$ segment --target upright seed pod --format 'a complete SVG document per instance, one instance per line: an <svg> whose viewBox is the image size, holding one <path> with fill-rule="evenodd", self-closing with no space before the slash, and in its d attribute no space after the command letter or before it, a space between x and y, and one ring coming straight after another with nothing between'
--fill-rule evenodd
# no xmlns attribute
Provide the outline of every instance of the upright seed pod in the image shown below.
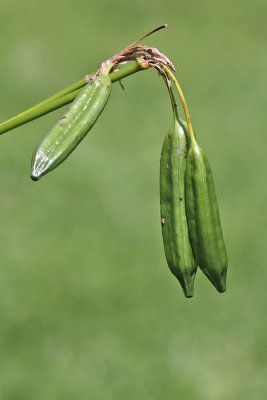
<svg viewBox="0 0 267 400"><path fill-rule="evenodd" d="M210 166L206 156L198 145L193 139L188 153L186 175L186 206L189 231L195 258L197 263L202 270L219 292L224 292L226 289L227 259L227 255L223 237L216 195Z"/></svg>
<svg viewBox="0 0 267 400"><path fill-rule="evenodd" d="M160 171L160 203L162 231L165 254L168 265L171 271L179 281L186 297L192 297L194 293L194 282L197 266L194 259L188 232L187 219L185 207L185 179L187 148L187 140L184 128L182 127L177 118L174 118L174 124L167 134L164 141L161 154Z"/></svg>
<svg viewBox="0 0 267 400"><path fill-rule="evenodd" d="M32 168L31 179L37 180L55 168L65 160L73 151L90 130L103 110L109 97L111 89L111 81L108 75L109 67L104 74L94 77L81 91L70 107L60 120L53 126L37 147L32 157Z"/></svg>

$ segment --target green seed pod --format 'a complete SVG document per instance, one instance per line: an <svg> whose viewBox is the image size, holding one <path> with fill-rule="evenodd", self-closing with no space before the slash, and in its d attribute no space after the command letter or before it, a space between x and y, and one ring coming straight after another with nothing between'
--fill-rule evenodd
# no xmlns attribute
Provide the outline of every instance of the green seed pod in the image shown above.
<svg viewBox="0 0 267 400"><path fill-rule="evenodd" d="M195 141L193 141L188 152L186 175L186 208L189 231L195 258L198 265L216 288L220 292L224 292L226 288L227 260L227 255L223 237L216 195L210 165L205 155L202 150Z"/></svg>
<svg viewBox="0 0 267 400"><path fill-rule="evenodd" d="M111 81L107 73L93 78L81 91L70 107L60 120L53 126L37 147L32 158L32 168L31 179L37 180L55 168L65 160L73 151L90 130L103 110L109 97L111 89Z"/></svg>
<svg viewBox="0 0 267 400"><path fill-rule="evenodd" d="M179 122L175 120L174 125L167 134L164 141L161 154L160 173L160 203L162 231L165 254L169 268L179 281L186 297L192 297L194 293L194 282L197 266L194 259L188 232L187 220L185 206L185 180L187 147L187 141L185 131Z"/></svg>

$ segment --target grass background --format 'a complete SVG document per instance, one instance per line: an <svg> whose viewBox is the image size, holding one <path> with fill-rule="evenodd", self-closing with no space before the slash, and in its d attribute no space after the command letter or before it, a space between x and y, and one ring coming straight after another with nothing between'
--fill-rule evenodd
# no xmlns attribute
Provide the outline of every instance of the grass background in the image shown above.
<svg viewBox="0 0 267 400"><path fill-rule="evenodd" d="M262 400L267 397L266 302L266 128L267 124L266 109L266 4L264 0L186 1L125 1L0 0L1 61L0 66L0 121L5 120L67 86L98 67L101 62L156 26L168 22L169 28L145 40L146 44L159 48L174 62L189 105L193 122L201 146L205 149L213 169L229 258L228 291L219 295L201 273L197 275L194 299L185 299L177 282L168 270L163 253L159 213L159 160L162 141L172 119L165 85L152 70L125 79L125 93L114 83L109 104L94 129L65 163L38 183L30 181L30 159L35 146L62 112L58 111L1 136L0 159L1 175L0 274L0 397L5 400L102 399Z"/></svg>

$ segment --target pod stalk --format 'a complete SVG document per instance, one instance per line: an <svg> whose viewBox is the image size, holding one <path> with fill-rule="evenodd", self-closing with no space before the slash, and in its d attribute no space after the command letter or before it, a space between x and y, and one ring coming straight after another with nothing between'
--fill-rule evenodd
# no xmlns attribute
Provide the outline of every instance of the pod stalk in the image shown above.
<svg viewBox="0 0 267 400"><path fill-rule="evenodd" d="M173 81L180 97L181 101L184 111L188 127L189 135L190 135L190 139L192 143L196 142L195 135L193 129L189 112L185 98L181 88L176 78L172 72L164 65L162 65L162 67L164 70Z"/></svg>

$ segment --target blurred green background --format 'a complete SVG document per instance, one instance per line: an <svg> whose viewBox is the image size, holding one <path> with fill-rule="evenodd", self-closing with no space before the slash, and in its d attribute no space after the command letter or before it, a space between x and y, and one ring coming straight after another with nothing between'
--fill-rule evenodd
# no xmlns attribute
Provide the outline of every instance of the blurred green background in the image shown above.
<svg viewBox="0 0 267 400"><path fill-rule="evenodd" d="M169 271L164 258L159 213L159 161L162 142L171 122L171 110L165 86L154 70L139 73L124 80L125 92L114 83L109 104L92 131L67 161L55 171L36 183L30 180L30 159L35 146L64 110L60 110L1 136L0 159L1 175L0 274L0 398L6 400L105 399L261 400L267 397L266 273L266 126L266 76L267 70L266 35L266 2L262 0L190 1L182 0L158 2L147 0L125 1L0 0L1 61L0 66L0 120L4 121L97 69L100 63L158 25L168 23L168 29L157 33L143 42L162 51L174 62L181 85L185 93L200 145L204 148L212 165L229 259L228 291L219 295L200 271L197 275L194 299L185 299L177 281Z"/></svg>

